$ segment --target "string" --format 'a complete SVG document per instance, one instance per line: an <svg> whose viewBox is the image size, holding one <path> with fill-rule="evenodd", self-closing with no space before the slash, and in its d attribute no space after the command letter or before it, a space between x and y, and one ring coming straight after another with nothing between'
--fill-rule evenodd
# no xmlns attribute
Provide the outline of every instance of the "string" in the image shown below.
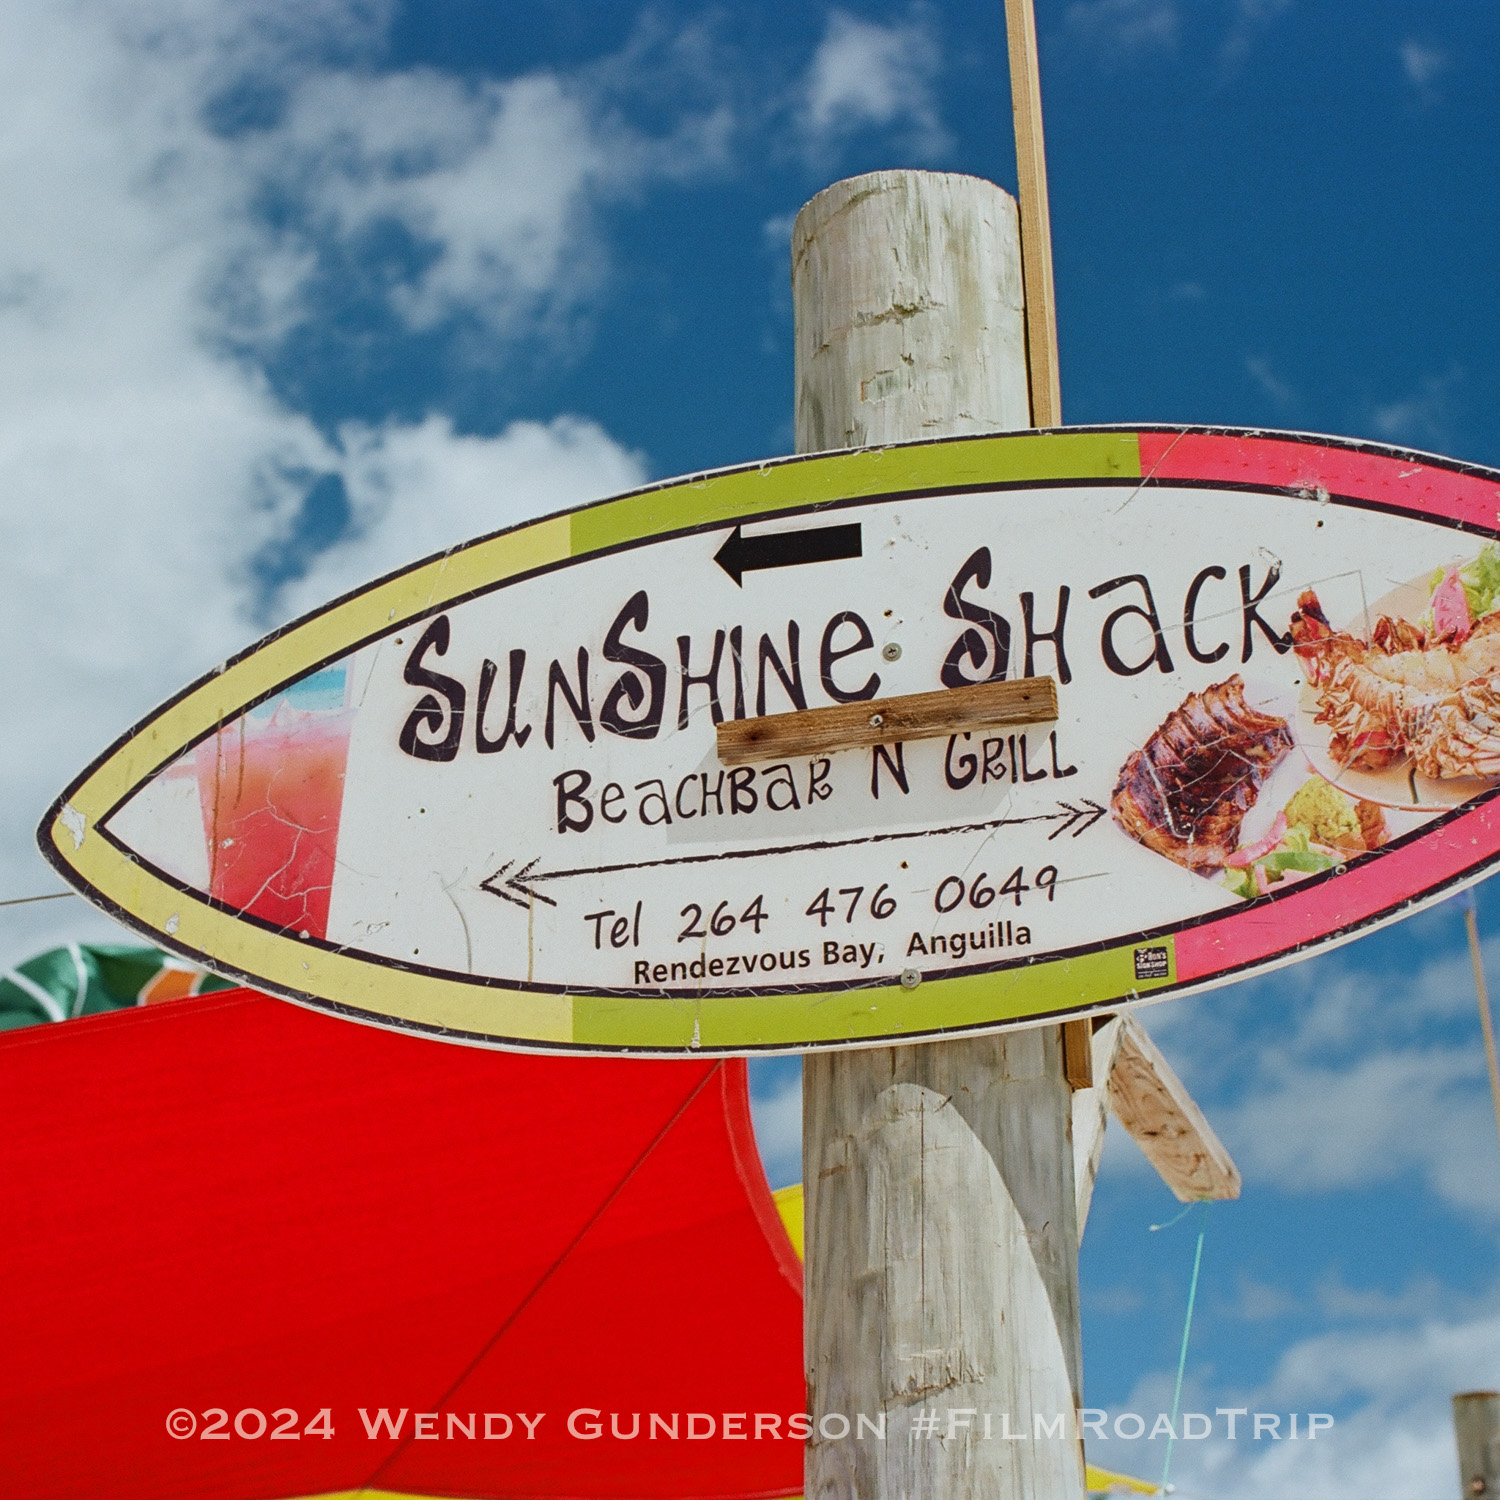
<svg viewBox="0 0 1500 1500"><path fill-rule="evenodd" d="M720 1060L713 1063L680 1103L670 1117L553 1262L511 1310L499 1327L433 1405L439 1412L481 1364L521 1315L620 1196L649 1158L710 1083L721 1076L725 1063ZM401 1439L355 1494L361 1496L374 1491L376 1485L410 1446L415 1437L415 1424L412 1437Z"/></svg>
<svg viewBox="0 0 1500 1500"><path fill-rule="evenodd" d="M1200 1205L1195 1201L1189 1203L1177 1214L1171 1219L1161 1224L1153 1224L1148 1227L1150 1232L1156 1232L1170 1228L1177 1224L1197 1207Z"/></svg>
<svg viewBox="0 0 1500 1500"><path fill-rule="evenodd" d="M1500 1134L1500 1062L1497 1058L1497 1049L1477 924L1475 895L1472 888L1462 896L1478 1005L1498 1134Z"/></svg>
<svg viewBox="0 0 1500 1500"><path fill-rule="evenodd" d="M47 894L0 900L0 907L8 907L66 898L78 894L72 890Z"/></svg>
<svg viewBox="0 0 1500 1500"><path fill-rule="evenodd" d="M1169 1491L1168 1483L1176 1423L1178 1419L1183 1381L1199 1277L1206 1225L1207 1200L1199 1204L1189 1205L1189 1209L1200 1206L1203 1210L1196 1245L1175 1383L1161 1486L1163 1494Z"/></svg>

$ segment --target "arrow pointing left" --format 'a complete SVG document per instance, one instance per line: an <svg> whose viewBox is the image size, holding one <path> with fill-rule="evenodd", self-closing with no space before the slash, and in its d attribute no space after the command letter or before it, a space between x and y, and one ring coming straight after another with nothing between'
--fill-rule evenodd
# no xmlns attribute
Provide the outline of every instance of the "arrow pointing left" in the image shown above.
<svg viewBox="0 0 1500 1500"><path fill-rule="evenodd" d="M860 557L862 553L862 523L855 522L817 528L745 537L738 523L713 558L738 585L743 587L742 575L746 572Z"/></svg>
<svg viewBox="0 0 1500 1500"><path fill-rule="evenodd" d="M492 874L480 882L480 889L518 906L528 909L535 900L555 907L558 902L525 883L540 859L533 859L512 874L507 874L515 867L516 861L509 861Z"/></svg>

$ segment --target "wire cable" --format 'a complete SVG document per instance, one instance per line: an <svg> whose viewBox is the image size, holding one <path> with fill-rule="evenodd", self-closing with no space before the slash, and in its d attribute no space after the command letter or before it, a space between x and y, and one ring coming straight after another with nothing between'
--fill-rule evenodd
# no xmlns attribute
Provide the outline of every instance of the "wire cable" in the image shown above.
<svg viewBox="0 0 1500 1500"><path fill-rule="evenodd" d="M1168 1436L1161 1483L1162 1493L1169 1491L1169 1477L1176 1423L1179 1415L1182 1387L1199 1278L1206 1225L1207 1204L1205 1200L1198 1205L1203 1210L1197 1239L1175 1382Z"/></svg>
<svg viewBox="0 0 1500 1500"><path fill-rule="evenodd" d="M507 1313L502 1323L434 1403L439 1412L478 1368L515 1322L592 1230L707 1087L722 1074L725 1063L721 1060L713 1063L682 1100L617 1183L607 1193L574 1236L536 1282ZM399 1458L410 1448L415 1434L413 1429L413 1437L401 1438L354 1495L361 1496L374 1491Z"/></svg>
<svg viewBox="0 0 1500 1500"><path fill-rule="evenodd" d="M1464 897L1465 917L1487 1063L1498 1136L1500 1136L1500 1062L1497 1058L1496 1041L1477 926L1475 897L1471 889Z"/></svg>

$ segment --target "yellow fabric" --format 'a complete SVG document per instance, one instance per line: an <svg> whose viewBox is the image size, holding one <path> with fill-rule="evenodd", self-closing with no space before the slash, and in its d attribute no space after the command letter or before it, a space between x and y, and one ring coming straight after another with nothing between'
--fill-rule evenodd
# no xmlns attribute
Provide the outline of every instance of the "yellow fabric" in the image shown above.
<svg viewBox="0 0 1500 1500"><path fill-rule="evenodd" d="M1101 1469L1091 1465L1086 1465L1086 1488L1089 1493L1129 1493L1151 1495L1160 1493L1160 1486L1129 1476Z"/></svg>
<svg viewBox="0 0 1500 1500"><path fill-rule="evenodd" d="M1089 1465L1086 1469L1086 1490L1092 1494L1118 1492L1145 1494L1159 1494L1159 1487L1144 1481L1121 1475ZM302 1497L302 1500L435 1500L437 1498L383 1490L362 1489L315 1496ZM797 1188L797 1203L801 1202L800 1183Z"/></svg>
<svg viewBox="0 0 1500 1500"><path fill-rule="evenodd" d="M789 1238L799 1258L805 1258L804 1243L804 1225L805 1217L803 1184L797 1183L774 1191L772 1196Z"/></svg>
<svg viewBox="0 0 1500 1500"><path fill-rule="evenodd" d="M1153 1495L1161 1493L1159 1486L1128 1476L1086 1465L1086 1489L1089 1494L1130 1494ZM304 1500L436 1500L436 1497L422 1496L384 1490L361 1489L301 1498ZM801 1253L801 1184L791 1189L784 1189L777 1195L780 1208L782 1195L796 1194L794 1200L797 1206L797 1230L794 1241Z"/></svg>
<svg viewBox="0 0 1500 1500"><path fill-rule="evenodd" d="M297 1497L297 1500L442 1500L442 1497L426 1496L383 1490L359 1489L333 1493L326 1493L314 1496Z"/></svg>
<svg viewBox="0 0 1500 1500"><path fill-rule="evenodd" d="M1086 1470L1086 1489L1091 1494L1118 1492L1152 1495L1160 1493L1159 1486L1137 1479L1087 1465ZM318 1496L303 1497L303 1500L435 1500L437 1498L383 1490L362 1489ZM800 1185L798 1199L800 1204Z"/></svg>

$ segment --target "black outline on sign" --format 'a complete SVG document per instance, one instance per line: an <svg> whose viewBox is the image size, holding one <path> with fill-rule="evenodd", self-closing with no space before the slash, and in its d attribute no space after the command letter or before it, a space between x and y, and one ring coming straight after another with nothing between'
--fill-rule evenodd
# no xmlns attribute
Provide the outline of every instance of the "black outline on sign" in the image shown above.
<svg viewBox="0 0 1500 1500"><path fill-rule="evenodd" d="M1408 506L1331 492L1312 494L1305 485L1283 485L1215 479L1147 476L1138 478L1101 476L1032 478L912 488L725 518L634 538L521 572L391 621L236 707L233 713L153 766L93 825L121 854L198 903L295 942L290 930L215 900L143 859L109 831L108 822L152 777L228 722L376 640L472 600L545 574L639 547L758 522L921 498L1040 489L1194 489L1274 495L1388 514L1489 539L1500 539L1500 527L1482 527ZM509 1038L415 1022L277 985L212 958L128 913L81 876L52 846L48 834L75 791L118 751L185 697L290 631L359 595L453 554L538 524L698 481L826 458L829 454L808 454L677 477L580 507L537 517L430 555L356 588L280 627L183 688L110 743L53 801L37 831L42 854L68 884L121 923L221 975L322 1011L381 1027L514 1050L665 1055L692 1053L684 1046L616 1046ZM742 1044L702 1049L701 1055L800 1052L829 1047L870 1046L1041 1024L1059 1017L1107 1013L1133 1001L1214 988L1244 973L1270 971L1309 951L1336 946L1478 880L1500 861L1500 848L1444 881L1315 938L1223 970L1089 1006L1075 1006L953 1027L796 1043ZM470 975L396 960L309 936L302 943L380 967L504 991L629 998L724 999L891 989L893 979L723 990L562 986ZM1159 434L1257 439L1365 454L1500 484L1500 470L1364 440L1265 429L1165 424L1128 424L1034 430L1014 435ZM1339 874L1335 869L1308 877L1289 889L1163 927L1001 962L924 972L933 982L1007 972L1147 943L1296 896ZM1428 836L1500 795L1500 785L1359 859L1361 866ZM1000 433L891 445L912 448L994 440Z"/></svg>

